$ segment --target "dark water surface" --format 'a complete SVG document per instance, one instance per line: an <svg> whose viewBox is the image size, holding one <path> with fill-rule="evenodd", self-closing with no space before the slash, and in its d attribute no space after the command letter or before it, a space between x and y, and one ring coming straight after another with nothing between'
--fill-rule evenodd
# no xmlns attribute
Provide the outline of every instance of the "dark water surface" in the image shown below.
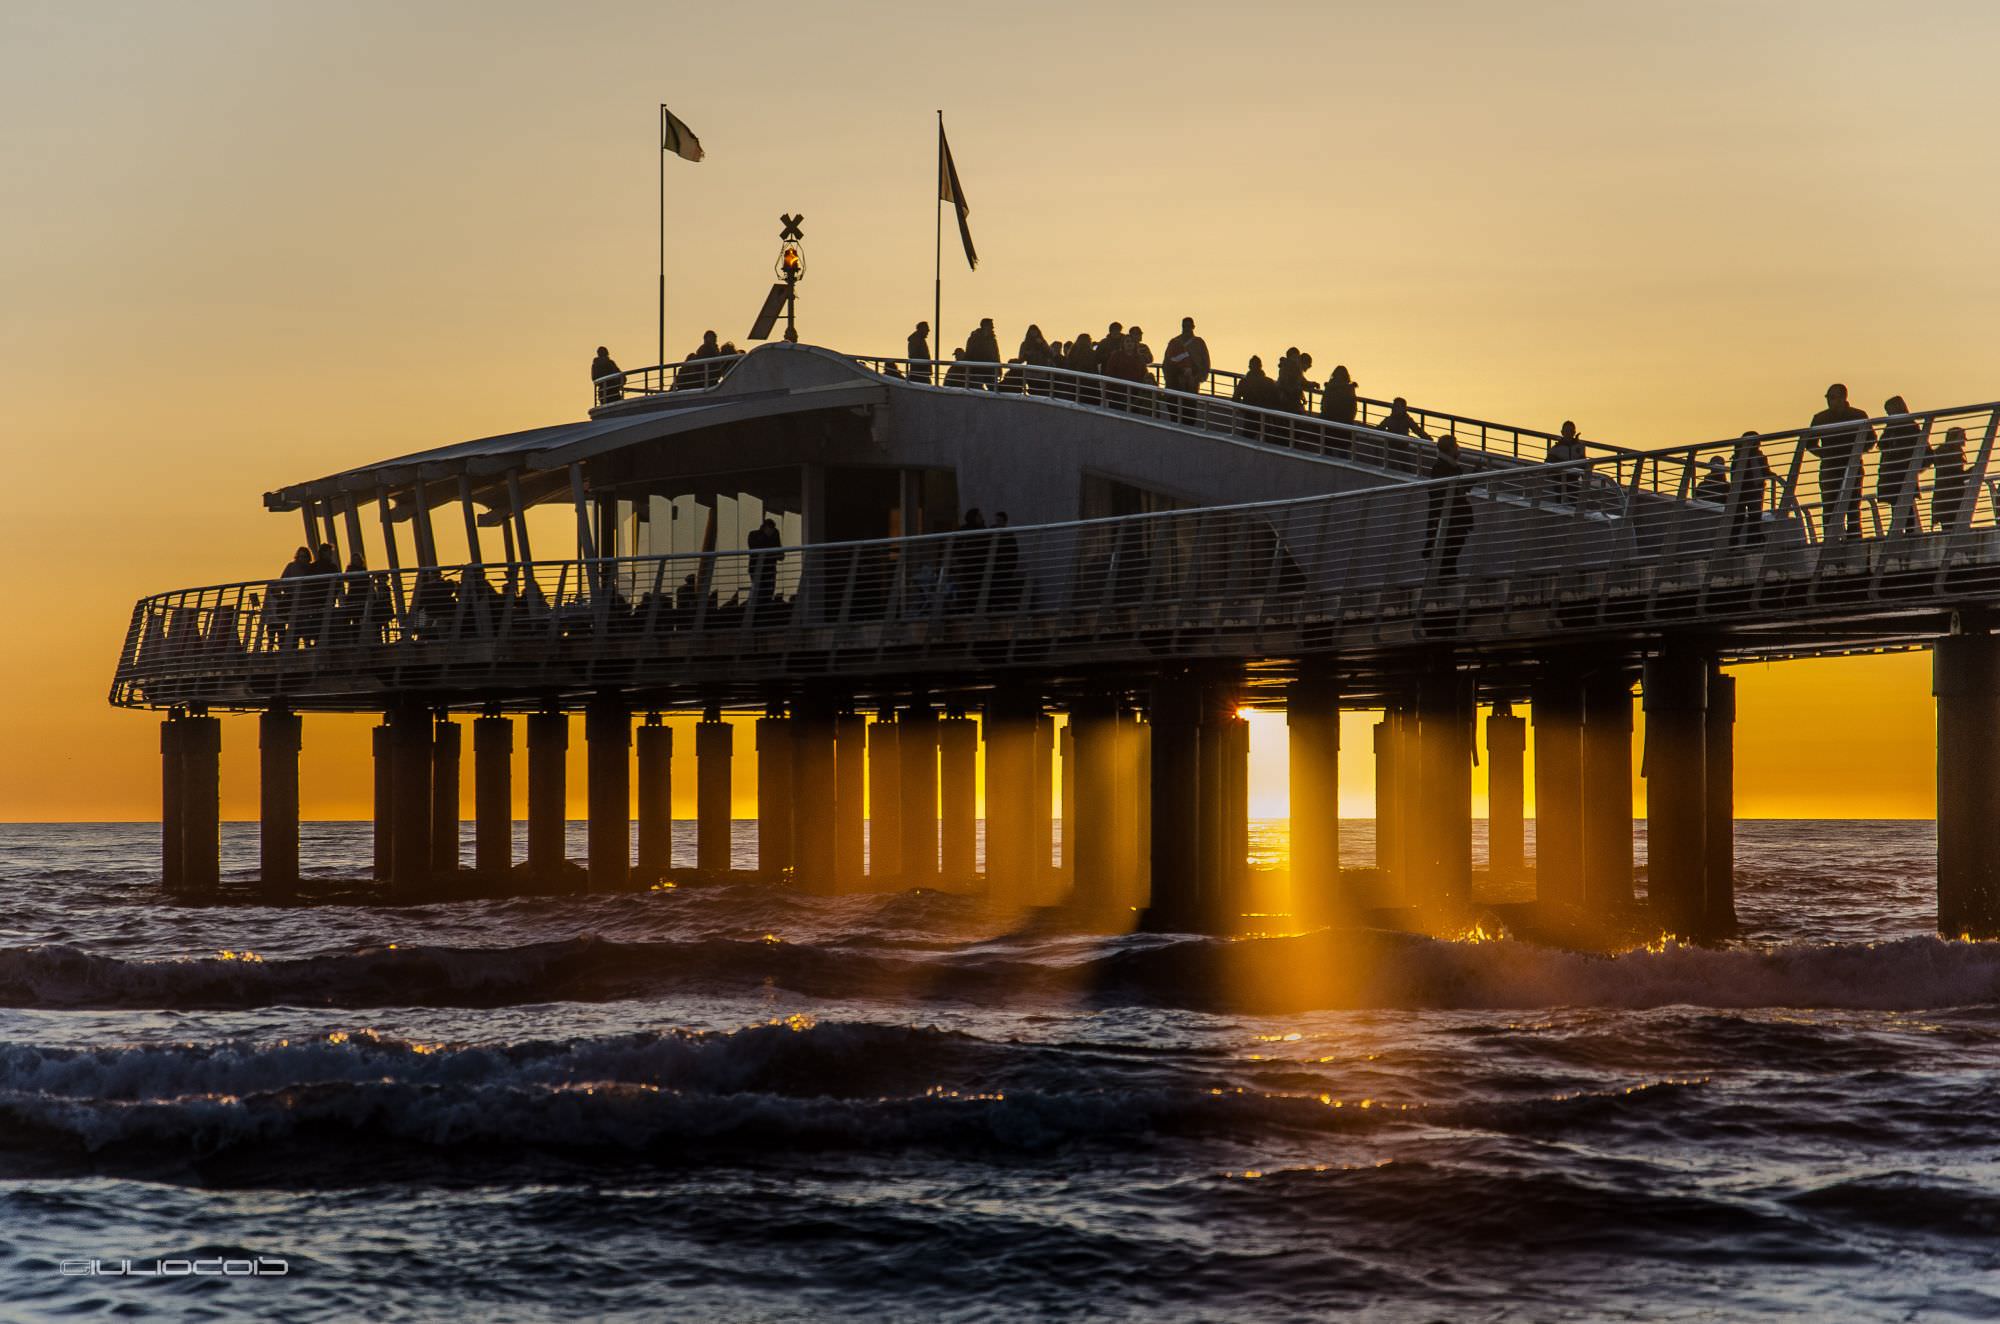
<svg viewBox="0 0 2000 1324"><path fill-rule="evenodd" d="M1929 823L1740 824L1740 908L1749 936L1730 947L1576 956L1497 937L1457 943L1358 931L1246 940L1008 934L966 899L931 894L820 900L744 883L619 896L421 906L186 907L158 897L156 828L0 826L0 1307L9 1318L1003 1320L1038 1318L1299 1319L1358 1309L1383 1320L2000 1317L2000 947L1933 937ZM64 1275L63 1260L204 1259L285 1261L286 1276L116 1279ZM308 872L332 878L365 871L365 825L307 825ZM225 865L254 863L254 827L228 827ZM1347 843L1365 860L1366 824Z"/></svg>

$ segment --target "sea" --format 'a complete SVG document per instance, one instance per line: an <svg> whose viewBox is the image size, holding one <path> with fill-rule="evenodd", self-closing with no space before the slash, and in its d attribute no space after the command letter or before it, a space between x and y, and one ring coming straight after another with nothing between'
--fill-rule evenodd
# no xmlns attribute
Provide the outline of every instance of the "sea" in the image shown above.
<svg viewBox="0 0 2000 1324"><path fill-rule="evenodd" d="M1533 945L1484 920L1453 941L1354 928L1250 936L1087 935L997 919L968 897L929 892L827 898L745 880L640 892L392 907L337 881L367 874L366 824L306 824L303 850L316 901L285 906L175 904L160 892L156 826L0 826L0 1318L11 1320L1215 1320L1895 1320L2000 1318L2000 946L1935 936L1930 823L1745 821L1738 825L1740 939L1707 948L1660 943L1598 956ZM224 827L225 873L246 880L255 871L255 825ZM1284 853L1284 823L1258 825L1252 846L1267 865ZM1351 863L1373 851L1366 821L1343 825ZM739 860L754 856L753 826L738 823Z"/></svg>

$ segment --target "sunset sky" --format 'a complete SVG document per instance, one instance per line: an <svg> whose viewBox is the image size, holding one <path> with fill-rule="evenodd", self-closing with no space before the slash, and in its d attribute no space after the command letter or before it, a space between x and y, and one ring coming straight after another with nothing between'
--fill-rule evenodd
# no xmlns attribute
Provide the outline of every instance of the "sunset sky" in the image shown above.
<svg viewBox="0 0 2000 1324"><path fill-rule="evenodd" d="M1546 428L1572 417L1598 439L1654 445L1802 425L1835 379L1872 409L1897 392L1920 408L2000 397L1989 328L2000 293L1993 69L2000 9L1988 4L1708 4L890 5L2 3L0 14L0 443L13 470L0 495L7 629L0 633L0 818L23 820L157 817L157 723L104 700L132 600L149 591L276 573L298 538L298 518L262 512L263 490L402 451L581 416L590 352L604 342L628 368L653 361L659 101L701 134L707 162L669 161L669 352L678 358L708 326L740 339L768 283L780 211L806 215L805 340L891 354L931 304L934 108L945 109L982 263L947 267L944 320L952 335L991 315L1009 345L1031 319L1057 337L1136 319L1160 342L1183 314L1196 316L1220 366L1296 344L1353 370L1365 393ZM1737 807L1744 816L1929 816L1933 718L1926 656L1742 668ZM360 817L368 799L365 719L307 719L306 813ZM254 815L254 729L227 726L224 815ZM1259 722L1254 811L1283 813L1282 721ZM1370 809L1365 716L1348 729L1347 812Z"/></svg>

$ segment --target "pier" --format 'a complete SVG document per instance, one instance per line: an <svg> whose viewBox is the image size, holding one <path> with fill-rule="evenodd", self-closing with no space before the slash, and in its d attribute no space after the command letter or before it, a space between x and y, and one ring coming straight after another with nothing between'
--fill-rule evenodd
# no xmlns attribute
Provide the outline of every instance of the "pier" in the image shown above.
<svg viewBox="0 0 2000 1324"><path fill-rule="evenodd" d="M1585 942L1637 931L1709 940L1732 933L1734 664L1930 648L1938 710L1938 928L1947 936L2000 937L2000 540L1990 468L2000 406L1981 404L1911 414L1928 444L1957 428L1967 437L1964 478L1876 500L1850 465L1843 490L1821 491L1813 433L1797 431L1647 450L1594 443L1582 459L1550 462L1548 433L1416 408L1421 426L1458 438L1466 472L1430 480L1431 443L1382 431L1377 400L1351 425L1234 403L1227 373L1193 393L1014 363L966 386L930 385L931 364L775 344L744 355L626 373L580 421L446 446L275 489L265 500L350 560L372 526L382 562L336 575L219 584L157 594L136 604L111 689L113 704L161 711L163 874L168 891L197 897L217 889L219 711L260 713L262 887L279 894L297 885L300 719L318 713L375 713L375 872L388 897L423 895L454 875L613 891L665 875L673 738L666 715L694 716L698 869L729 870L731 762L756 759L758 874L820 891L951 886L1085 927L1250 931L1247 708L1284 711L1289 745L1294 925L1365 920L1452 934L1476 914L1470 769L1489 763L1488 878L1533 882L1537 928ZM1374 759L1378 809L1374 867L1342 871L1336 794L1341 755ZM588 851L564 856L565 754L573 736L587 745ZM575 555L535 557L527 511L571 507ZM1649 843L1643 902L1635 900L1633 742L1643 740ZM469 867L455 844L468 721L476 844ZM527 852L514 859L510 800L517 748L525 749ZM1340 747L1346 709L1381 711L1372 750ZM1769 481L1704 482L1715 459L1737 476L1752 446L1769 462ZM469 559L440 565L435 525L461 521ZM1467 522L1456 564L1430 547L1457 510ZM1525 754L1534 753L1535 849L1524 849ZM750 515L770 518L780 545L749 543ZM972 508L1011 522L959 527ZM756 718L747 741L724 715Z"/></svg>

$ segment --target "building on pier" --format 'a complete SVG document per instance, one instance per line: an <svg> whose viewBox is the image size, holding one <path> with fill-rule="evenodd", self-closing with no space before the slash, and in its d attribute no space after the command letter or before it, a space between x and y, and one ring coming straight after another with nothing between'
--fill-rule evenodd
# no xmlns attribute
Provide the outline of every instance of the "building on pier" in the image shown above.
<svg viewBox="0 0 2000 1324"><path fill-rule="evenodd" d="M971 386L930 386L923 365L775 344L740 357L632 372L581 421L446 446L275 489L266 506L300 514L308 539L365 557L346 574L179 589L138 603L119 662L111 701L165 711L163 829L169 887L214 887L216 710L262 712L266 884L296 879L299 714L376 712L377 871L392 888L418 892L455 870L460 714L473 721L477 872L618 888L632 877L634 790L640 871L664 870L672 713L696 714L699 866L727 869L732 714L758 713L759 870L811 887L970 885L1017 906L1062 906L1078 923L1236 930L1247 905L1247 705L1286 709L1291 750L1293 913L1309 923L1382 911L1445 932L1473 914L1470 770L1486 708L1493 876L1525 876L1523 751L1534 748L1536 913L1547 928L1584 935L1617 927L1707 936L1731 930L1731 662L1935 646L1940 714L1940 929L1986 935L1999 928L2000 650L1987 615L2000 601L2000 546L1989 467L2000 409L1986 404L1914 415L1927 435L1959 427L1969 439L1962 491L1915 485L1865 505L1860 537L1822 519L1857 493L1822 491L1801 432L1643 451L1606 445L1551 463L1548 434L1420 409L1418 420L1461 443L1464 472L1431 480L1432 445L1370 426L1387 406L1367 400L1355 425L1235 404L1220 373L1196 393L1012 363ZM1378 708L1376 866L1342 873L1336 799L1341 708ZM588 746L590 845L580 869L561 844L570 712ZM1634 899L1632 740L1644 733L1650 844L1643 909ZM513 859L508 811L517 717L524 716L529 808L526 860ZM1746 476L1754 445L1772 476L1715 486L1709 461ZM983 852L974 819L981 762L987 803Z"/></svg>

